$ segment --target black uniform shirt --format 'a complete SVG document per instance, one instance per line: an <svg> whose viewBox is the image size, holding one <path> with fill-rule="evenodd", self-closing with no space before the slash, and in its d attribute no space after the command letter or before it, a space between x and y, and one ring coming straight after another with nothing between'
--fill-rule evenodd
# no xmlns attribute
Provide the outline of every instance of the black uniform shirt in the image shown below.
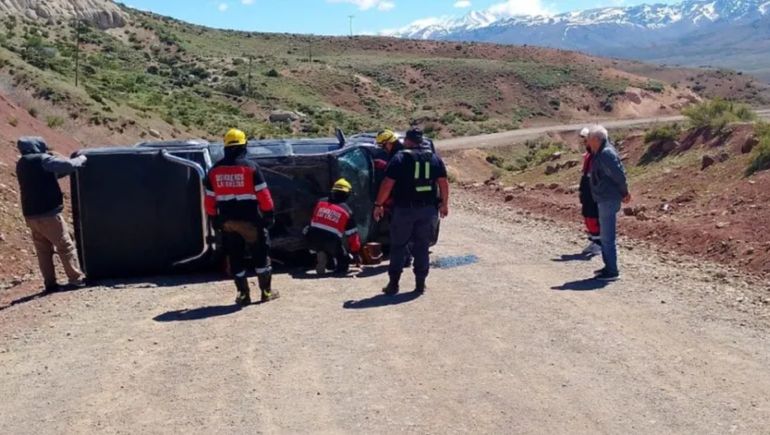
<svg viewBox="0 0 770 435"><path fill-rule="evenodd" d="M386 170L386 177L395 181L392 197L396 206L405 207L433 204L437 203L437 191L436 180L448 177L444 162L434 153L425 149L419 150L404 150L397 153L390 161ZM420 152L428 153L423 164L418 164L416 153ZM431 186L431 190L420 189L420 185Z"/></svg>

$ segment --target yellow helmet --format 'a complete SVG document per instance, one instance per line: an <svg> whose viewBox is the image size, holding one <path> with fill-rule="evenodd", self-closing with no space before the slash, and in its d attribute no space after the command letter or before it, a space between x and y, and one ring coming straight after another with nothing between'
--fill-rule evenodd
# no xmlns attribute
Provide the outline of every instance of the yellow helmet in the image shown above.
<svg viewBox="0 0 770 435"><path fill-rule="evenodd" d="M341 178L335 182L333 186L332 191L336 191L346 193L350 193L352 190L352 186L346 179L342 178Z"/></svg>
<svg viewBox="0 0 770 435"><path fill-rule="evenodd" d="M391 130L387 129L378 133L376 137L375 141L377 145L382 145L388 143L392 143L398 141L398 136Z"/></svg>
<svg viewBox="0 0 770 435"><path fill-rule="evenodd" d="M246 134L242 131L238 129L233 128L228 131L224 137L224 147L237 146L242 146L247 144Z"/></svg>

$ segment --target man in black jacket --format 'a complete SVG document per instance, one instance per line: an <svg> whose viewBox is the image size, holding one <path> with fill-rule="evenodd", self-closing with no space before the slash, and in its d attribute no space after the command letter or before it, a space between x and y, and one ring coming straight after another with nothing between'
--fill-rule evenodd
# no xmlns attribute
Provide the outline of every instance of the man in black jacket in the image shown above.
<svg viewBox="0 0 770 435"><path fill-rule="evenodd" d="M20 190L22 208L26 223L30 229L46 292L52 292L59 289L53 259L54 252L58 253L71 286L84 287L84 277L79 266L75 246L71 239L62 215L64 209L62 192L57 179L72 174L86 163L86 156L69 159L57 157L51 154L44 140L39 137L22 137L16 143L22 157L17 161L16 172Z"/></svg>

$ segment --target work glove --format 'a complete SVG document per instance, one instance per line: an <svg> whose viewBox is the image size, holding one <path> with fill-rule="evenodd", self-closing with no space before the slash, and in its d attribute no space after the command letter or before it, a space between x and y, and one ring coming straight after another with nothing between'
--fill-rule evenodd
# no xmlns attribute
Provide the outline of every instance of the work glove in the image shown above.
<svg viewBox="0 0 770 435"><path fill-rule="evenodd" d="M81 167L85 165L87 158L85 155L81 155L71 160L76 167Z"/></svg>

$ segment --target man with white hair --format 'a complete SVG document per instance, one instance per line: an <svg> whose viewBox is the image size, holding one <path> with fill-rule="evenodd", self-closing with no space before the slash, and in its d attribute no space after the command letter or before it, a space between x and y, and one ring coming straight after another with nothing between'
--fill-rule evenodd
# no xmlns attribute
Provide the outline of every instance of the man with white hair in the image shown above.
<svg viewBox="0 0 770 435"><path fill-rule="evenodd" d="M579 198L581 205L581 212L584 219L584 224L588 235L589 245L581 252L585 255L595 256L602 253L601 248L599 218L598 206L591 193L590 182L590 173L593 156L587 142L589 131L587 127L581 130L579 134L582 146L585 152L583 161L582 174L579 187Z"/></svg>
<svg viewBox="0 0 770 435"><path fill-rule="evenodd" d="M591 194L598 205L600 230L600 237L602 248L602 255L605 267L596 272L597 279L604 281L615 281L619 279L619 271L617 263L616 231L617 215L621 207L621 203L629 203L632 199L629 192L625 170L617 151L609 139L608 131L602 126L596 125L589 128L587 141L593 155L590 173L590 182Z"/></svg>

